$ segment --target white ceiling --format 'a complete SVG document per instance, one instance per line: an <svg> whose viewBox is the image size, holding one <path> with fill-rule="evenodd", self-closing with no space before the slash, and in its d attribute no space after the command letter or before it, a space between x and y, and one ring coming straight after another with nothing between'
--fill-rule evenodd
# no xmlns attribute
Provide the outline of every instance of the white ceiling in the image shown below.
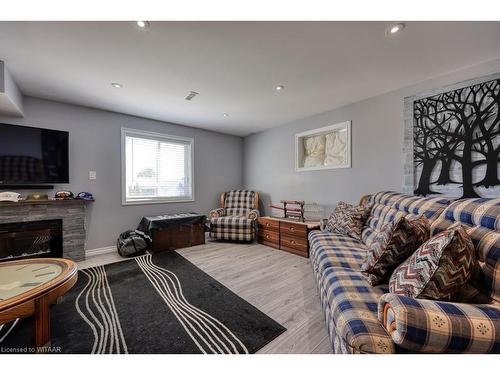
<svg viewBox="0 0 500 375"><path fill-rule="evenodd" d="M500 22L410 22L396 39L385 38L386 22L152 22L149 30L139 30L133 22L0 22L0 60L4 60L17 83L24 94L239 135L245 135L279 125L412 84L464 67L500 57ZM201 94L190 102L183 100L191 89ZM284 84L286 89L279 93L274 90L275 84ZM111 88L111 81L124 84L122 89Z"/></svg>

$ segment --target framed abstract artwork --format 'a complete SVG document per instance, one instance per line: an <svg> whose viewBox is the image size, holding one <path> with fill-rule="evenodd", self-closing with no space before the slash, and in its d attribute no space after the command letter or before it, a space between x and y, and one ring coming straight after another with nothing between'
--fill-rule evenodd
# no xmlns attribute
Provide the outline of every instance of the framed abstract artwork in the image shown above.
<svg viewBox="0 0 500 375"><path fill-rule="evenodd" d="M295 135L295 167L297 172L306 171L343 168L351 168L351 121L347 121L340 123L299 133Z"/></svg>

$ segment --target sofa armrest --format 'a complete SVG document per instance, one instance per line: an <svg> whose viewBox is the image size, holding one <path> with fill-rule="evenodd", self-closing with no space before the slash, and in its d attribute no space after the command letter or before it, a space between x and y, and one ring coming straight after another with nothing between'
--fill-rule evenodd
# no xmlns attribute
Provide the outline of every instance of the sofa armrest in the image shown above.
<svg viewBox="0 0 500 375"><path fill-rule="evenodd" d="M253 220L257 220L260 214L258 210L256 209L251 209L247 214L247 218Z"/></svg>
<svg viewBox="0 0 500 375"><path fill-rule="evenodd" d="M209 213L209 217L212 218L216 218L220 217L225 216L225 209L223 208L220 208L212 210Z"/></svg>
<svg viewBox="0 0 500 375"><path fill-rule="evenodd" d="M479 305L436 301L432 300L416 299L389 293L381 296L378 307L378 318L391 337L394 343L405 349L410 351L434 353L500 353L500 305L483 304Z"/></svg>

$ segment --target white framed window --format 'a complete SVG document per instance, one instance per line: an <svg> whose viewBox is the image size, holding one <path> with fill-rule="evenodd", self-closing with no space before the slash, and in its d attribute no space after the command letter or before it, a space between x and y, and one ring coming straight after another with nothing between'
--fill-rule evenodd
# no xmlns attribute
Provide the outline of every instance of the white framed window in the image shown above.
<svg viewBox="0 0 500 375"><path fill-rule="evenodd" d="M193 162L194 156L194 142L193 138L187 138L137 130L122 128L121 135L122 179L122 205L180 202L194 201Z"/></svg>

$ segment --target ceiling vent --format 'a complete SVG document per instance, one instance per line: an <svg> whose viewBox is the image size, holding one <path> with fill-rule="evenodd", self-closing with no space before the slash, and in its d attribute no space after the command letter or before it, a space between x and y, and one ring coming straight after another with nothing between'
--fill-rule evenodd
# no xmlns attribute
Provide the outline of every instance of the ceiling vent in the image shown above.
<svg viewBox="0 0 500 375"><path fill-rule="evenodd" d="M185 100L190 101L196 96L200 93L194 91L190 91L188 95L185 98Z"/></svg>

